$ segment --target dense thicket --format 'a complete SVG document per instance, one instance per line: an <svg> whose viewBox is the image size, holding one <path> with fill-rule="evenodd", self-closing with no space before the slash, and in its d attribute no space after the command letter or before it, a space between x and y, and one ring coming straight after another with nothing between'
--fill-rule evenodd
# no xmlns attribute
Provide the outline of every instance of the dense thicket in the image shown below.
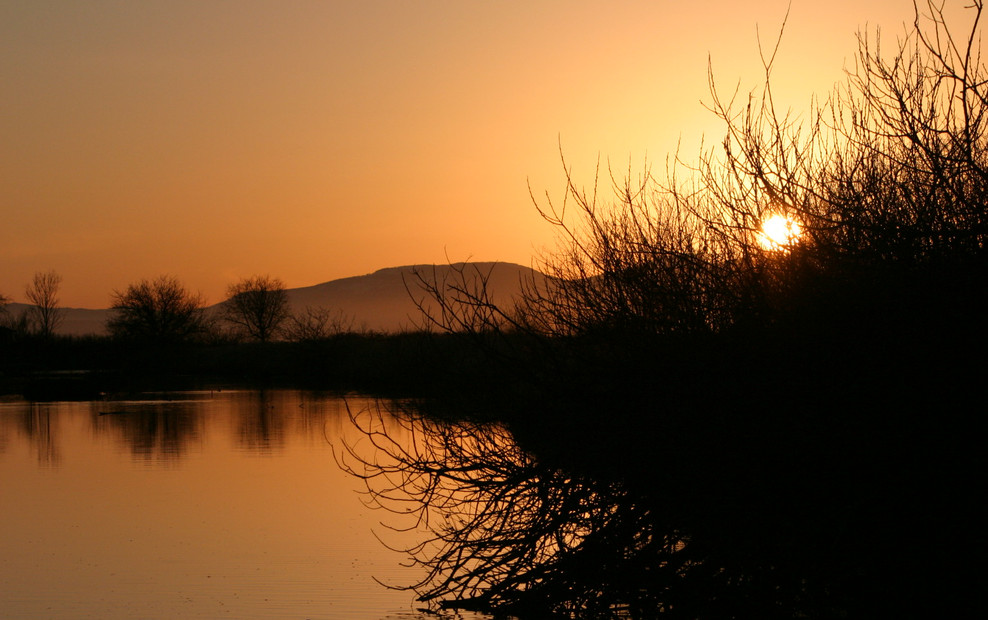
<svg viewBox="0 0 988 620"><path fill-rule="evenodd" d="M914 27L888 55L876 35L861 35L856 63L845 82L801 120L775 110L770 82L747 98L720 96L711 77L712 109L726 124L725 142L689 167L673 160L663 180L649 173L617 182L607 198L581 188L571 175L562 201L536 201L544 217L560 231L561 244L538 265L551 279L531 285L517 308L499 308L464 279L436 284L437 323L472 334L500 362L472 379L462 399L448 399L463 413L500 419L543 468L490 466L499 476L487 482L459 475L467 469L434 467L435 455L397 454L407 467L422 465L409 499L454 508L437 529L436 547L414 550L433 578L419 586L430 600L478 598L486 606L589 614L620 606L646 618L661 609L669 617L885 617L969 613L984 606L977 593L981 572L961 560L985 550L980 501L985 483L983 394L988 223L988 75L980 58L981 1L965 10L969 28L950 26L937 3L917 7ZM496 515L506 493L532 476L556 481L528 499L518 521ZM761 224L775 214L797 224L801 234L778 244L766 242ZM464 459L478 444L441 430L437 446ZM555 496L576 493L586 475L603 482L576 504L556 504ZM593 566L607 566L612 583L634 587L595 588ZM764 54L766 79L771 72L772 52Z"/></svg>

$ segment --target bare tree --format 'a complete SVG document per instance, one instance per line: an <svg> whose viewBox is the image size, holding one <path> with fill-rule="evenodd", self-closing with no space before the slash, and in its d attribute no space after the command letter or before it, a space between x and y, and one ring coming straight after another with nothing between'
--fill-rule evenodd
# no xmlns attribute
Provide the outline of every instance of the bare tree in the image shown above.
<svg viewBox="0 0 988 620"><path fill-rule="evenodd" d="M969 24L961 37L948 25L942 3L924 2L915 5L915 26L890 56L881 48L879 34L860 34L856 66L828 100L814 102L805 121L775 109L770 77L778 44L763 50L765 84L745 97L720 92L710 72L711 111L723 121L727 133L721 144L704 152L696 163L686 164L675 154L669 157L663 179L648 166L637 175L596 172L588 187L580 184L562 157L567 182L561 199L532 197L542 217L558 231L559 246L539 259L538 270L550 277L530 284L519 308L497 308L483 288L474 291L464 283L425 283L441 309L428 317L449 331L513 329L554 336L625 333L670 336L714 334L741 327L776 325L798 305L807 308L849 281L867 290L868 270L935 270L937 264L978 261L988 246L988 75L978 53L982 1L968 6ZM782 216L799 227L800 234L783 245L764 245L761 227L769 218Z"/></svg>
<svg viewBox="0 0 988 620"><path fill-rule="evenodd" d="M253 276L242 280L228 287L228 297L223 307L223 318L256 340L267 342L276 336L282 325L289 318L289 308L288 297L282 280L268 276Z"/></svg>
<svg viewBox="0 0 988 620"><path fill-rule="evenodd" d="M200 294L190 292L173 276L161 276L153 280L145 280L129 285L124 292L114 291L112 308L116 314L106 323L110 333L118 337L153 343L171 343L185 341L204 335L208 331L209 323L204 311L205 302Z"/></svg>
<svg viewBox="0 0 988 620"><path fill-rule="evenodd" d="M26 287L26 296L33 305L29 310L31 318L39 334L46 338L51 337L63 318L63 311L59 306L58 291L62 277L53 270L45 272L39 272L35 273L32 283Z"/></svg>
<svg viewBox="0 0 988 620"><path fill-rule="evenodd" d="M880 583L895 596L900 615L979 615L946 612L941 607L984 610L972 587L976 576L961 567L933 576L930 566L961 566L957 553L972 540L983 550L972 489L984 488L983 419L958 403L976 400L983 368L970 353L985 347L984 315L988 248L988 75L980 55L983 2L976 0L956 15L968 18L960 29L948 23L943 2L916 2L914 28L891 49L881 47L879 33L859 35L857 63L828 99L815 102L804 119L775 108L770 78L777 45L763 49L765 84L751 93L722 93L710 72L711 110L724 122L726 138L691 164L671 155L664 176L599 173L584 187L563 162L567 184L561 199L536 198L539 213L559 232L560 245L537 265L549 278L529 286L519 308L498 309L486 290L439 283L429 289L441 308L431 318L450 331L522 333L540 346L538 353L510 361L536 379L522 388L501 382L484 395L509 423L553 444L578 452L604 442L603 425L631 425L644 445L608 455L617 462L642 457L651 480L638 482L663 501L655 530L626 530L682 542L689 563L655 586L656 612L678 596L724 606L692 617L771 617L736 611L742 600L771 601L779 617L821 617L896 615L872 594ZM480 597L496 606L512 589L527 590L517 567L536 576L532 590L569 579L552 555L528 557L513 545L534 529L527 513L498 508L500 480L525 480L517 465L494 467L494 483L476 484L461 438L445 434L425 454L380 443L400 461L422 462L421 476L399 477L399 469L369 468L367 480L410 487L409 495L452 515L417 559L431 571L422 591L426 597ZM763 223L780 215L801 232L783 243L763 244ZM917 532L934 532L950 540L933 549L909 544ZM540 497L574 484L575 479L552 484ZM929 415L936 411L939 436L931 438ZM739 584L753 588L741 598L728 592ZM774 393L779 406L752 406ZM690 608L672 603L672 618ZM936 496L938 505L915 500Z"/></svg>

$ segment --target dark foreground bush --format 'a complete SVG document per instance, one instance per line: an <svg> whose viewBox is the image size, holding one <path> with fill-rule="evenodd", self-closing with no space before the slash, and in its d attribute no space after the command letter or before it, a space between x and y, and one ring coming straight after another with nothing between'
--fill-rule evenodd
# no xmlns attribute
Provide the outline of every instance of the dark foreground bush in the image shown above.
<svg viewBox="0 0 988 620"><path fill-rule="evenodd" d="M368 478L399 482L386 488L448 518L435 521L436 545L411 550L430 573L417 587L426 600L514 611L604 616L620 609L641 618L841 618L979 616L986 612L979 585L984 571L967 560L984 554L985 418L982 412L988 258L988 75L978 53L981 1L970 6L971 28L958 37L934 3L917 10L916 28L892 55L882 55L876 41L862 34L855 71L803 124L774 111L770 85L737 108L713 89L711 106L728 128L723 147L659 183L649 173L617 185L611 203L581 189L571 176L563 202L538 205L544 217L560 231L561 247L539 266L550 277L531 283L520 305L498 308L483 291L455 282L436 283L437 322L472 335L490 354L491 365L460 389L428 404L428 413L469 422L435 426L435 450L395 455L420 476ZM767 240L762 225L774 216L789 221L790 236ZM504 424L522 451L507 446L476 420Z"/></svg>

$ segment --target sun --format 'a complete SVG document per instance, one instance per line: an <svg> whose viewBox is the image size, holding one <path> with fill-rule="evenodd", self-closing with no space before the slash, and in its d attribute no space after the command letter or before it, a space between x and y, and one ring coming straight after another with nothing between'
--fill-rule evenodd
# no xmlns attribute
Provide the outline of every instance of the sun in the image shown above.
<svg viewBox="0 0 988 620"><path fill-rule="evenodd" d="M774 250L787 249L798 241L802 233L802 228L799 222L785 215L775 214L762 221L761 230L757 236L759 244L766 250Z"/></svg>

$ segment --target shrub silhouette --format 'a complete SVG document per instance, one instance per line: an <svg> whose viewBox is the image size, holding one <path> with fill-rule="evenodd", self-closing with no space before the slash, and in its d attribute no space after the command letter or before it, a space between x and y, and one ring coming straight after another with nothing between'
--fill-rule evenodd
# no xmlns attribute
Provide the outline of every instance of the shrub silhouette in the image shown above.
<svg viewBox="0 0 988 620"><path fill-rule="evenodd" d="M129 285L124 292L113 292L113 316L106 324L112 336L147 344L164 344L184 342L198 338L207 333L210 325L204 311L205 302L201 296L190 292L173 276L161 276L153 280L145 280Z"/></svg>
<svg viewBox="0 0 988 620"><path fill-rule="evenodd" d="M881 617L983 612L975 574L958 561L961 549L985 550L976 496L984 484L984 423L975 408L984 365L988 221L988 75L979 57L981 1L968 8L969 27L960 34L934 2L915 7L915 25L890 56L882 53L879 35L860 34L855 68L826 101L815 104L804 122L775 110L770 79L775 49L763 53L766 84L745 99L721 96L711 72L711 109L726 125L726 140L688 167L673 160L663 181L646 169L638 178L612 179L613 195L602 197L599 172L589 189L582 188L563 160L568 185L561 200L536 199L540 214L559 231L560 246L537 265L550 278L529 284L515 308L497 307L483 289L470 288L468 276L431 286L439 308L431 318L448 329L467 331L500 363L456 382L482 394L449 394L447 401L464 415L494 417L539 461L636 491L625 506L647 506L656 535L682 541L691 570L667 575L630 603L648 601L672 617ZM499 567L481 595L472 570L499 541L497 528L470 518L493 506L483 497L442 540L463 542L457 552L434 555L426 596L532 603L547 590L563 597L581 590L560 572L546 572L538 586L517 582ZM801 233L788 244L763 244L761 224L774 215L797 222ZM531 527L508 516L500 527L512 531Z"/></svg>
<svg viewBox="0 0 988 620"><path fill-rule="evenodd" d="M277 336L282 326L289 317L289 302L284 282L279 279L268 276L255 276L243 279L228 288L228 298L223 305L223 318L253 339L266 342Z"/></svg>

